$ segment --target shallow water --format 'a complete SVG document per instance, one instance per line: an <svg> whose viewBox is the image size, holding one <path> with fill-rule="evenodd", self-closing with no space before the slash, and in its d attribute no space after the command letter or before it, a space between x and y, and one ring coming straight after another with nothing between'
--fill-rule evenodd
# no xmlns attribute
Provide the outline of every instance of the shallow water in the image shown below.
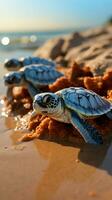
<svg viewBox="0 0 112 200"><path fill-rule="evenodd" d="M112 144L106 144L99 146L83 144L76 145L72 146L45 141L37 139L33 141L24 143L19 143L18 140L22 134L19 130L15 132L14 130L15 126L15 121L13 117L8 117L0 116L0 180L0 200L7 200L9 199L14 200L25 200L23 199L32 200L75 200L73 199L82 200L86 199L110 200L112 197L112 191L111 187L112 183ZM0 95L5 94L5 88L1 79L0 78ZM2 77L5 72L1 65L1 78ZM2 110L2 104L1 107Z"/></svg>
<svg viewBox="0 0 112 200"><path fill-rule="evenodd" d="M49 39L60 36L71 33L75 31L79 31L84 30L84 28L80 28L79 30L70 29L62 30L49 31L25 32L0 32L0 52L4 52L3 51L6 53L7 51L7 53L13 50L14 52L20 50L20 51L22 50L24 55L25 50L34 50L41 45L46 41Z"/></svg>

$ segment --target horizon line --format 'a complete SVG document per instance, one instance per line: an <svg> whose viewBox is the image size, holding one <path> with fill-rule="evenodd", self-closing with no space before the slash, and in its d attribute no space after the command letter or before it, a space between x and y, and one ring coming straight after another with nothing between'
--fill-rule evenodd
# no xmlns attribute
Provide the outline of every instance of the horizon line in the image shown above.
<svg viewBox="0 0 112 200"><path fill-rule="evenodd" d="M63 31L67 31L71 30L72 32L72 30L77 31L78 30L90 28L95 27L97 26L75 26L77 27L73 27L65 28L67 27L63 28L59 28L45 29L34 29L31 30L29 29L30 30L26 29L22 30L24 29L17 30L13 29L15 30L11 29L13 30L0 30L0 33L4 33L7 32L5 33L10 32L8 33L17 32L52 32L56 31L54 32Z"/></svg>

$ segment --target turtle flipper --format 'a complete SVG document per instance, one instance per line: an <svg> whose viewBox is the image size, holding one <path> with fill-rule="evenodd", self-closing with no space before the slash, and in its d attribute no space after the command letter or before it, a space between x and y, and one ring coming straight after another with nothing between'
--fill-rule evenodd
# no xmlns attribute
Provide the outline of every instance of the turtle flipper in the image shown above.
<svg viewBox="0 0 112 200"><path fill-rule="evenodd" d="M112 119L112 110L110 110L107 114L106 112L106 116L110 119Z"/></svg>
<svg viewBox="0 0 112 200"><path fill-rule="evenodd" d="M27 88L29 93L32 98L33 99L36 94L41 93L40 89L34 87L31 83L27 83Z"/></svg>
<svg viewBox="0 0 112 200"><path fill-rule="evenodd" d="M34 118L37 114L35 110L33 110L33 112L31 114L31 118L30 119Z"/></svg>
<svg viewBox="0 0 112 200"><path fill-rule="evenodd" d="M9 87L7 90L7 96L9 101L12 101L13 99L13 87Z"/></svg>
<svg viewBox="0 0 112 200"><path fill-rule="evenodd" d="M93 127L87 123L84 119L80 118L78 114L74 111L71 111L71 122L74 127L78 130L84 139L86 143L97 144L102 144L103 142L101 135L99 133L95 127Z"/></svg>

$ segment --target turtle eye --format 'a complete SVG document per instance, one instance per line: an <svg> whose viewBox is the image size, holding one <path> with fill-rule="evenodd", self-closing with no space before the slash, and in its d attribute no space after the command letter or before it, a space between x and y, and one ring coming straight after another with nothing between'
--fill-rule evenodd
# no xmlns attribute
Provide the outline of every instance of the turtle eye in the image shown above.
<svg viewBox="0 0 112 200"><path fill-rule="evenodd" d="M43 99L43 103L47 103L48 104L50 102L51 98L51 96L49 95L45 95Z"/></svg>
<svg viewBox="0 0 112 200"><path fill-rule="evenodd" d="M13 60L11 60L7 63L10 65L11 65L15 64Z"/></svg>
<svg viewBox="0 0 112 200"><path fill-rule="evenodd" d="M10 79L13 81L17 80L16 79L16 77L14 76Z"/></svg>

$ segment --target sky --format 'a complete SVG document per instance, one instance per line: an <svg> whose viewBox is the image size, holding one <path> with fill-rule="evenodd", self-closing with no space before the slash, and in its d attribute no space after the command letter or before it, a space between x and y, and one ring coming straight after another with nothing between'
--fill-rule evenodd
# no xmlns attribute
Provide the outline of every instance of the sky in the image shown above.
<svg viewBox="0 0 112 200"><path fill-rule="evenodd" d="M70 28L89 27L103 24L111 15L112 17L112 0L0 0L0 31L34 31L47 30L68 29Z"/></svg>

